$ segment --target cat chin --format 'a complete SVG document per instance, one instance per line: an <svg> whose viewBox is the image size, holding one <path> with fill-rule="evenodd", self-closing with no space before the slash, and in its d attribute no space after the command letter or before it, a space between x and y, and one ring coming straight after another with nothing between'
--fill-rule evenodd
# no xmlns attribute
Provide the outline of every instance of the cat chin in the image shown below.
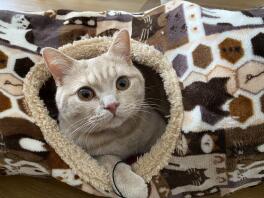
<svg viewBox="0 0 264 198"><path fill-rule="evenodd" d="M98 133L105 132L107 130L108 132L109 128L111 132L111 129L115 129L122 126L125 121L124 121L121 119L114 117L109 121L109 120L103 123L100 124L104 127L102 127L98 130L95 130L93 133L93 134Z"/></svg>
<svg viewBox="0 0 264 198"><path fill-rule="evenodd" d="M120 127L125 121L129 119L128 115L125 115L125 117L122 113L118 112L117 113L115 116L111 113L110 113L107 111L104 116L105 117L101 124L102 127L103 125L104 130L107 129L112 129Z"/></svg>
<svg viewBox="0 0 264 198"><path fill-rule="evenodd" d="M119 117L114 116L116 117L112 117L112 119L107 123L107 127L105 128L112 129L122 126L121 125L126 121Z"/></svg>

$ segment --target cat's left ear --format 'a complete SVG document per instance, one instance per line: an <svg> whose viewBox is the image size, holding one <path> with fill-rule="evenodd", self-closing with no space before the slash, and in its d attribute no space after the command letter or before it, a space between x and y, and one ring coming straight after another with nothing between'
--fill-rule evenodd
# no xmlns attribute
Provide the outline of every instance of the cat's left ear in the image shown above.
<svg viewBox="0 0 264 198"><path fill-rule="evenodd" d="M42 54L45 62L57 85L60 86L62 85L64 76L67 75L68 71L72 69L72 68L75 64L76 60L68 56L53 48L47 47L43 49Z"/></svg>
<svg viewBox="0 0 264 198"><path fill-rule="evenodd" d="M126 62L131 63L130 50L130 37L129 32L125 29L121 29L116 35L107 53L111 55L119 57L125 60Z"/></svg>

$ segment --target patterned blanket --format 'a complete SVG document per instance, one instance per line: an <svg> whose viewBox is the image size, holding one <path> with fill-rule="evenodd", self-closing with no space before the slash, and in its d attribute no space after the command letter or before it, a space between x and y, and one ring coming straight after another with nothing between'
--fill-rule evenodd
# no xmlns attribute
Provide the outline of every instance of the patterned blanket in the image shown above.
<svg viewBox="0 0 264 198"><path fill-rule="evenodd" d="M84 185L77 175L64 163L50 146L46 144L40 130L35 124L25 103L22 88L24 78L32 66L41 59L40 52L42 48L48 46L56 48L73 41L98 36L112 36L118 29L127 28L130 32L132 38L153 46L165 54L172 63L181 84L184 108L184 120L182 124L182 143L177 146L168 166L152 179L150 186L152 197L198 197L214 194L219 194L223 195L245 187L256 185L261 183L264 177L264 59L264 9L257 9L238 11L233 11L204 8L192 3L181 1L172 1L166 4L142 13L129 13L121 11L89 12L78 12L67 10L50 10L45 12L31 13L6 11L0 10L0 175L10 175L23 174L37 176L52 176L68 184L79 188L89 193L99 194L92 186ZM41 95L45 98L53 97L54 90L47 91Z"/></svg>

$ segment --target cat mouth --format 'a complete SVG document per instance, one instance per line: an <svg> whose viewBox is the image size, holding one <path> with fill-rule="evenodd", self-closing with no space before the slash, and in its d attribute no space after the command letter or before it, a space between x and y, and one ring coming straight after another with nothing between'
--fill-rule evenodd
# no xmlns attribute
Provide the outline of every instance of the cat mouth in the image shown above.
<svg viewBox="0 0 264 198"><path fill-rule="evenodd" d="M104 116L106 116L104 121L106 125L111 126L109 127L114 126L116 126L114 127L122 125L128 118L128 117L124 115L123 116L121 112L116 112L115 114L105 113L108 114Z"/></svg>
<svg viewBox="0 0 264 198"><path fill-rule="evenodd" d="M115 114L113 114L110 121L116 120L117 119L121 119L121 117Z"/></svg>
<svg viewBox="0 0 264 198"><path fill-rule="evenodd" d="M119 115L114 115L107 121L108 125L117 127L121 125L125 122L126 119L123 117Z"/></svg>

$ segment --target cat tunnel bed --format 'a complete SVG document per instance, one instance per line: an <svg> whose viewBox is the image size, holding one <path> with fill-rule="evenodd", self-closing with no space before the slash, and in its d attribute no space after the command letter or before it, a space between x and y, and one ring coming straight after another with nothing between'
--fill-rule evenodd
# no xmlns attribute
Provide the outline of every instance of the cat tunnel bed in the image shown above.
<svg viewBox="0 0 264 198"><path fill-rule="evenodd" d="M98 165L97 161L86 152L65 137L60 133L57 121L51 117L43 101L39 96L40 89L51 76L46 67L43 60L33 67L26 77L24 84L23 91L25 96L25 100L35 122L41 130L46 141L55 151L60 157L80 178L83 182L91 185L98 190L102 192L112 191L108 173L104 167ZM158 141L152 147L150 151L137 159L132 165L133 170L139 175L143 177L146 182L149 182L153 176L158 174L160 170L166 166L174 150L177 143L180 139L181 124L183 116L183 112L182 97L179 84L177 78L176 73L171 64L159 51L152 47L131 39L131 52L132 60L142 65L149 67L161 76L167 98L170 104L169 117L165 131ZM60 51L76 59L88 59L99 55L106 52L112 41L112 37L99 37L86 40L77 41L72 44L68 44L59 48Z"/></svg>

